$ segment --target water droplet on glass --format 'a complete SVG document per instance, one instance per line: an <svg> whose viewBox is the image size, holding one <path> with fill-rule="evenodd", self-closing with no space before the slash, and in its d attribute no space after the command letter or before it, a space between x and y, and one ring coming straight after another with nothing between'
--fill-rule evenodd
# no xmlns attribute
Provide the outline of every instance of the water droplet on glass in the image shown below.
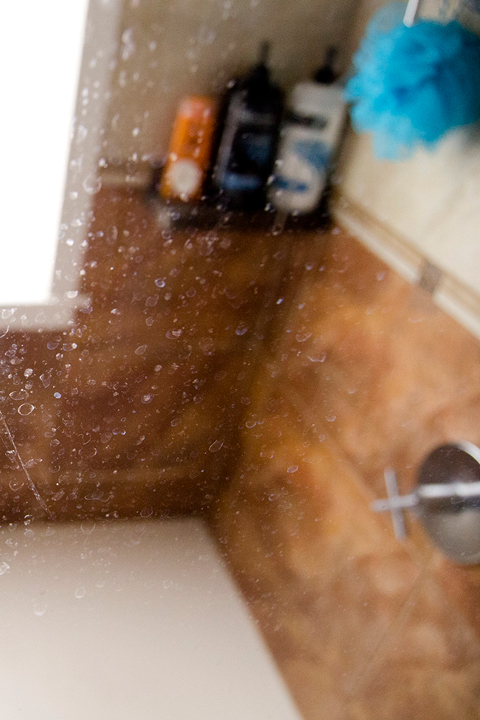
<svg viewBox="0 0 480 720"><path fill-rule="evenodd" d="M200 28L198 35L198 40L201 45L209 45L215 40L216 34L214 30L204 25Z"/></svg>
<svg viewBox="0 0 480 720"><path fill-rule="evenodd" d="M17 492L24 486L24 482L20 481L10 480L8 484L9 484L10 489L15 492Z"/></svg>
<svg viewBox="0 0 480 720"><path fill-rule="evenodd" d="M32 413L35 408L35 406L30 403L23 403L18 409L18 413L23 416L26 416Z"/></svg>
<svg viewBox="0 0 480 720"><path fill-rule="evenodd" d="M81 599L86 595L86 591L85 587L80 587L76 589L74 593L75 598L80 599Z"/></svg>
<svg viewBox="0 0 480 720"><path fill-rule="evenodd" d="M47 604L45 601L41 601L34 604L34 608L33 610L34 614L38 617L42 617L45 613L47 609Z"/></svg>
<svg viewBox="0 0 480 720"><path fill-rule="evenodd" d="M141 401L143 404L147 404L153 401L154 397L154 395L152 394L147 394L142 396Z"/></svg>
<svg viewBox="0 0 480 720"><path fill-rule="evenodd" d="M287 470L287 472L291 474L296 472L300 468L296 465L291 465Z"/></svg>
<svg viewBox="0 0 480 720"><path fill-rule="evenodd" d="M86 447L82 447L79 451L79 456L83 459L90 459L97 455L97 451L96 447L87 445Z"/></svg>
<svg viewBox="0 0 480 720"><path fill-rule="evenodd" d="M243 323L241 323L236 329L235 331L237 336L243 336L248 330L249 329L247 325Z"/></svg>
<svg viewBox="0 0 480 720"><path fill-rule="evenodd" d="M29 397L29 393L26 390L22 389L23 390L16 391L12 391L9 395L12 399L18 401L25 400Z"/></svg>
<svg viewBox="0 0 480 720"><path fill-rule="evenodd" d="M334 422L336 419L336 415L332 414L328 415L326 417L327 422Z"/></svg>
<svg viewBox="0 0 480 720"><path fill-rule="evenodd" d="M95 529L96 528L96 524L97 523L94 522L90 523L83 523L79 526L83 534L87 535L91 535Z"/></svg>
<svg viewBox="0 0 480 720"><path fill-rule="evenodd" d="M209 447L209 451L213 453L218 452L223 446L223 442L218 440L215 440Z"/></svg>
<svg viewBox="0 0 480 720"><path fill-rule="evenodd" d="M77 144L79 144L85 140L88 134L88 130L85 126L81 125L79 125L77 131L76 140Z"/></svg>
<svg viewBox="0 0 480 720"><path fill-rule="evenodd" d="M2 575L6 573L10 568L10 567L11 566L4 561L0 563L0 575Z"/></svg>
<svg viewBox="0 0 480 720"><path fill-rule="evenodd" d="M324 352L317 355L308 355L308 358L311 362L316 363L322 363L326 360L327 354L326 356L326 352Z"/></svg>
<svg viewBox="0 0 480 720"><path fill-rule="evenodd" d="M166 336L167 338L171 339L175 339L179 338L182 334L182 329L172 330L174 329L167 331Z"/></svg>
<svg viewBox="0 0 480 720"><path fill-rule="evenodd" d="M313 333L307 332L303 333L297 333L295 337L296 341L300 343L302 343L309 339Z"/></svg>
<svg viewBox="0 0 480 720"><path fill-rule="evenodd" d="M102 186L102 182L101 178L94 175L88 175L84 180L82 184L84 189L87 194L92 195L96 194L101 190Z"/></svg>
<svg viewBox="0 0 480 720"><path fill-rule="evenodd" d="M148 347L148 345L141 345L136 348L135 353L137 355L143 355L146 351Z"/></svg>
<svg viewBox="0 0 480 720"><path fill-rule="evenodd" d="M164 278L157 278L155 281L155 285L160 288L161 288L165 287L166 283Z"/></svg>

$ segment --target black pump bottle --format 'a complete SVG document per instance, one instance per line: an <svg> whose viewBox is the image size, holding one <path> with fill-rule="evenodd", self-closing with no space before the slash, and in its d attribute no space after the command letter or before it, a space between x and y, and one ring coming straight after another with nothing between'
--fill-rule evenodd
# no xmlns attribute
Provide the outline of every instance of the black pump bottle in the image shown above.
<svg viewBox="0 0 480 720"><path fill-rule="evenodd" d="M261 48L259 61L245 77L239 80L232 90L228 98L224 126L220 138L213 176L214 185L222 206L248 210L260 209L265 202L267 181L272 171L276 150L282 107L282 94L279 88L271 82L267 62L269 50L269 43L263 42Z"/></svg>

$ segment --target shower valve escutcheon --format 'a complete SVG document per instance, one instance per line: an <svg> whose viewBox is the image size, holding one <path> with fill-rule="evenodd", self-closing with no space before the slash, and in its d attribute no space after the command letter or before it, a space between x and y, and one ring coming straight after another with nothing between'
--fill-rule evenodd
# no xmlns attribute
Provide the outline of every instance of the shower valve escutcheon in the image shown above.
<svg viewBox="0 0 480 720"><path fill-rule="evenodd" d="M461 564L480 564L480 449L468 442L458 442L440 446L429 454L419 470L417 487L408 495L400 495L394 470L388 467L384 474L388 498L374 501L371 506L375 512L391 512L395 536L402 541L406 536L403 510L412 510L419 518L427 533L440 550L454 561Z"/></svg>

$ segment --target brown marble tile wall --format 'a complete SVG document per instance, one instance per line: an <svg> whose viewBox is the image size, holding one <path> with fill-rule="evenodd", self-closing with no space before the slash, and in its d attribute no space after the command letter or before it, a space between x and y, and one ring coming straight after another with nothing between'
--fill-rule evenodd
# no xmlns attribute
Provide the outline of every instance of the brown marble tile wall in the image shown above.
<svg viewBox="0 0 480 720"><path fill-rule="evenodd" d="M415 522L409 522L409 538L401 545L395 540L390 519L371 512L370 501L385 495L383 472L388 465L396 469L404 492L414 484L416 468L431 449L442 442L464 439L480 445L480 344L441 311L423 290L408 285L353 239L335 228L328 236L298 244L296 260L304 269L288 314L264 362L243 421L242 457L231 485L221 493L213 520L215 531L300 709L308 720L479 719L480 713L480 577L478 568L457 568L434 549Z"/></svg>
<svg viewBox="0 0 480 720"><path fill-rule="evenodd" d="M155 214L140 194L107 188L95 195L83 270L83 293L91 298L91 306L78 312L72 327L64 332L8 333L0 339L1 404L0 435L2 439L0 499L4 520L29 514L37 518L67 519L78 517L197 512L210 504L219 484L227 477L230 460L237 455L237 426L271 318L282 309L275 304L277 291L288 275L288 243L266 231L237 232L229 230L162 232L156 224ZM34 484L41 499L35 497Z"/></svg>

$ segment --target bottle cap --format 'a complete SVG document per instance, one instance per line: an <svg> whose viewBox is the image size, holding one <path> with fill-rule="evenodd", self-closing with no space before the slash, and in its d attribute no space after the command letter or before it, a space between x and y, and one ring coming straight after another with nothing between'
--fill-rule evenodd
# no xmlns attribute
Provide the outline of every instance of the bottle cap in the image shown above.
<svg viewBox="0 0 480 720"><path fill-rule="evenodd" d="M335 59L337 55L337 49L333 46L328 48L326 54L324 63L316 72L314 76L315 82L328 85L333 84L337 78L337 74L334 68Z"/></svg>

